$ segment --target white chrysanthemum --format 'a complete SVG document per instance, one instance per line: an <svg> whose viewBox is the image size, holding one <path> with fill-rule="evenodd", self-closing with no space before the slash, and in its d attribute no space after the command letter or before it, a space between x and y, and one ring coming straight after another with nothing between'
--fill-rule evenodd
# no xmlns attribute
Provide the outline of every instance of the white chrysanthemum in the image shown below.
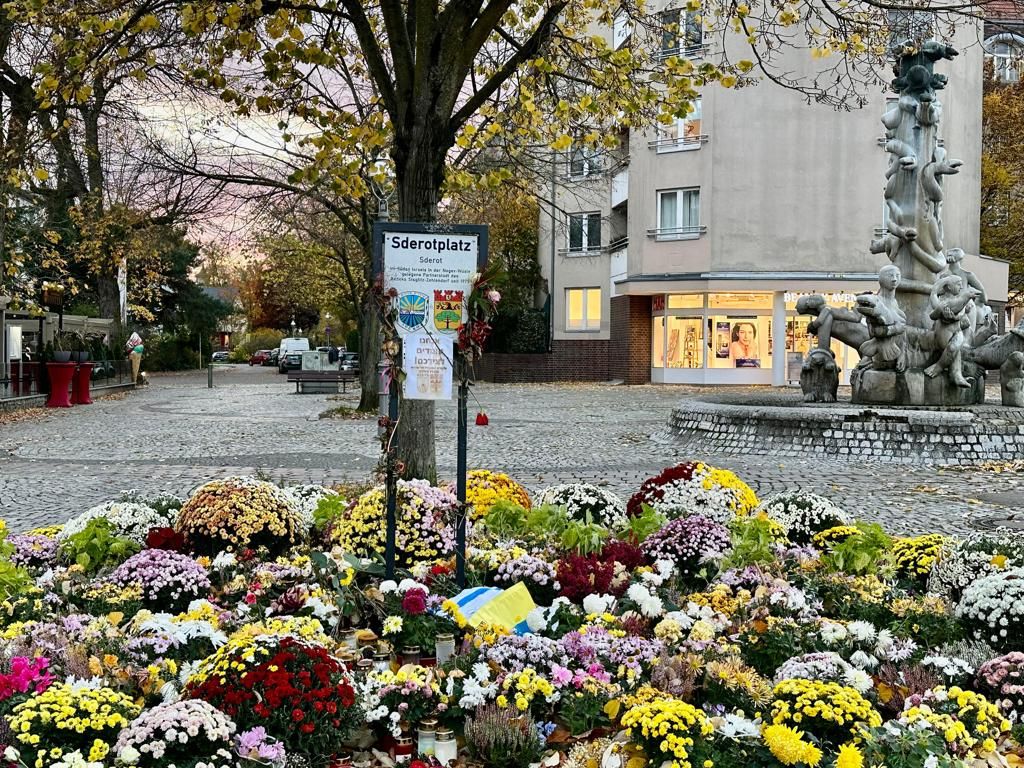
<svg viewBox="0 0 1024 768"><path fill-rule="evenodd" d="M177 510L162 513L147 505L130 502L113 501L98 505L75 517L65 524L56 537L59 542L65 542L72 536L84 530L92 520L104 517L112 526L114 535L129 539L140 546L145 545L148 532L153 528L172 527L177 515Z"/></svg>
<svg viewBox="0 0 1024 768"><path fill-rule="evenodd" d="M538 506L548 505L564 507L568 515L575 520L584 521L588 515L592 521L608 528L618 528L626 523L626 505L616 494L597 486L581 483L554 485L544 490L538 498Z"/></svg>
<svg viewBox="0 0 1024 768"><path fill-rule="evenodd" d="M816 533L838 525L850 525L853 519L842 509L828 499L812 493L796 490L789 490L772 495L763 500L756 512L764 512L768 517L782 525L791 541L802 544L809 543L812 536Z"/></svg>

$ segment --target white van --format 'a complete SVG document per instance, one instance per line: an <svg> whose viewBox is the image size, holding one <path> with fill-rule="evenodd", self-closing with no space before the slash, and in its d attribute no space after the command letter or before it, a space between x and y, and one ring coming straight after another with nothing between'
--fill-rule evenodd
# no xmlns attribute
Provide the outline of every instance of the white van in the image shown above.
<svg viewBox="0 0 1024 768"><path fill-rule="evenodd" d="M279 347L278 363L279 373L284 373L290 370L294 370L301 369L302 361L302 353L310 350L310 346L308 338L298 337L289 337L281 340Z"/></svg>

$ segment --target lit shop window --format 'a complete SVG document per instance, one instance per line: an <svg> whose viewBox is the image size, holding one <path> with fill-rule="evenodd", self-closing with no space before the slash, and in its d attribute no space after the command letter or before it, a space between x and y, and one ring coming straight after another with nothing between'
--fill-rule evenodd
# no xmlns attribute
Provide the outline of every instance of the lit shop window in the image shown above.
<svg viewBox="0 0 1024 768"><path fill-rule="evenodd" d="M652 368L663 368L665 361L665 324L666 318L662 316L652 318Z"/></svg>
<svg viewBox="0 0 1024 768"><path fill-rule="evenodd" d="M566 289L566 310L567 314L566 327L567 331L593 331L600 330L602 302L601 295L601 288L576 288Z"/></svg>
<svg viewBox="0 0 1024 768"><path fill-rule="evenodd" d="M699 318L685 318L668 316L667 321L667 339L666 368L701 368L703 364L703 344L702 340L703 320Z"/></svg>
<svg viewBox="0 0 1024 768"><path fill-rule="evenodd" d="M704 294L671 294L668 299L668 305L669 309L699 309L704 307Z"/></svg>

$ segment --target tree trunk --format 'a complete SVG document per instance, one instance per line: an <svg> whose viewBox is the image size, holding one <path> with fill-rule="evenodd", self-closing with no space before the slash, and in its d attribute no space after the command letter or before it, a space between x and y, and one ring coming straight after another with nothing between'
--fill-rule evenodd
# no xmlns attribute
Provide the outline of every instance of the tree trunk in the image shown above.
<svg viewBox="0 0 1024 768"><path fill-rule="evenodd" d="M120 307L120 294L116 275L110 275L105 272L97 276L96 282L99 310L101 317L114 318L115 334L121 331Z"/></svg>
<svg viewBox="0 0 1024 768"><path fill-rule="evenodd" d="M378 307L371 288L367 287L358 319L360 368L360 381L361 393L358 411L375 412L378 408L378 393L377 368L381 354L381 322Z"/></svg>
<svg viewBox="0 0 1024 768"><path fill-rule="evenodd" d="M436 218L438 197L444 178L444 157L452 143L424 128L402 141L397 136L394 153L400 216L404 222L433 222ZM435 409L433 400L402 400L397 430L398 460L404 465L401 475L404 479L421 478L435 484L437 479L435 444Z"/></svg>

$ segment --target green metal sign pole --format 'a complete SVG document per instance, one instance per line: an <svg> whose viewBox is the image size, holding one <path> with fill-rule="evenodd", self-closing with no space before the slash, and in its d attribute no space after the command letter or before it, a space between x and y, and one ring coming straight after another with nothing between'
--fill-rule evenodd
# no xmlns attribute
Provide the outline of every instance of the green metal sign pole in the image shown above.
<svg viewBox="0 0 1024 768"><path fill-rule="evenodd" d="M466 539L467 511L466 502L468 423L468 395L470 383L465 371L465 363L460 361L461 374L458 391L457 440L457 497L458 501L456 543L456 580L459 590L464 589L466 582Z"/></svg>

